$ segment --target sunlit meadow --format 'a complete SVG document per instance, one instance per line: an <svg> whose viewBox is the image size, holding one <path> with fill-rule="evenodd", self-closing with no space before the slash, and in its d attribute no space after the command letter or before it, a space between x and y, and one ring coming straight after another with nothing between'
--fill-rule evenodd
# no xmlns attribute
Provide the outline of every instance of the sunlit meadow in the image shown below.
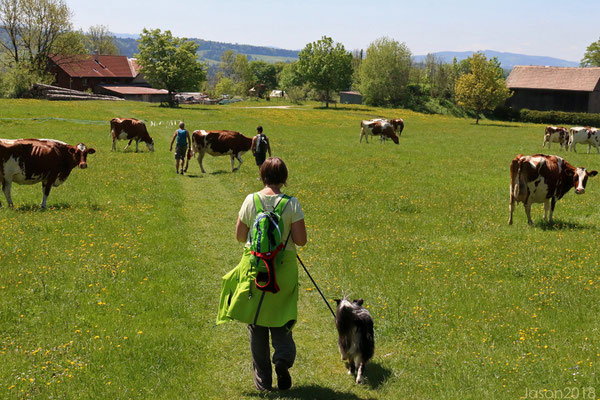
<svg viewBox="0 0 600 400"><path fill-rule="evenodd" d="M40 210L41 185L12 187L15 209L8 209L2 194L0 213L0 398L92 398L235 399L242 398L329 399L596 398L600 397L599 271L600 247L599 178L589 179L586 195L567 194L556 206L554 226L541 222L542 205L534 206L534 227L528 227L522 205L516 209L513 226L508 226L509 161L518 153L531 154L542 151L543 127L539 125L466 120L393 109L341 106L327 110L314 103L287 109L248 108L280 103L247 102L226 106L185 106L176 110L135 102L51 102L28 100L0 101L0 138L45 137L96 148L87 170L74 170L65 184L51 190L47 210ZM285 160L291 173L285 192L298 197L305 211L309 242L299 253L327 298L363 297L375 321L376 353L366 370L367 384L356 386L339 359L333 318L306 274L300 271L299 322L294 332L298 350L291 391L259 394L253 388L247 330L241 323L214 326L222 275L235 266L242 252L233 235L237 212L246 194L261 189L252 157L247 153L240 171L231 174L229 158L204 157L205 175L193 160L187 176L176 175L169 143L177 120L184 120L188 129L233 129L250 135L262 124L276 154ZM156 144L156 153L123 151L126 142L118 142L118 152L110 152L109 120L115 116L144 118ZM399 143L359 143L359 120L378 116L404 118L406 126ZM600 155L562 152L555 143L549 153L560 154L574 165L600 170Z"/></svg>

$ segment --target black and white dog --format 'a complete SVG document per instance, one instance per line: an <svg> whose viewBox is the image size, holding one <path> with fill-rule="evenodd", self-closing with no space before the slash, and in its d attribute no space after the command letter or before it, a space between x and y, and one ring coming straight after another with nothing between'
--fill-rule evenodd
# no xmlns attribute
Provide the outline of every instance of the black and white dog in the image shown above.
<svg viewBox="0 0 600 400"><path fill-rule="evenodd" d="M367 309L362 307L363 299L354 300L352 303L345 298L340 300L336 299L337 306L336 315L336 326L339 334L338 345L342 360L346 360L346 366L351 374L356 373L356 383L359 384L363 382L363 377L365 365L374 353L374 340L373 321L371 316Z"/></svg>

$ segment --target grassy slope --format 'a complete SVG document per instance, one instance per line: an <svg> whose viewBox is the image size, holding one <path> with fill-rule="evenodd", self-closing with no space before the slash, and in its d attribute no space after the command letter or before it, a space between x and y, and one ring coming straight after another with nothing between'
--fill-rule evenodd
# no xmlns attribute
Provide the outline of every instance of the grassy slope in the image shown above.
<svg viewBox="0 0 600 400"><path fill-rule="evenodd" d="M298 349L297 363L292 371L295 387L284 398L516 398L531 390L600 387L596 371L600 356L597 322L600 278L597 267L600 218L596 212L599 183L591 179L585 196L568 195L556 206L556 225L527 227L522 206L517 209L514 226L508 227L508 164L515 154L540 152L542 128L536 125L498 124L417 114L406 111L360 107L325 110L308 106L292 110L241 108L256 102L227 107L194 107L172 110L141 103L55 103L28 101L2 101L0 118L56 117L107 122L112 116L130 116L157 121L184 119L190 129L237 129L249 135L259 123L272 140L275 154L285 159L291 172L287 192L298 197L304 207L310 241L300 254L329 299L345 294L366 299L376 323L376 354L367 371L368 384L358 388L345 373L337 352L335 330L329 313L303 271L301 275L300 321L295 332ZM0 137L51 137L73 143L81 140L98 150L86 171L74 171L66 184L51 191L48 211L39 211L40 187L12 186L16 210L0 210L0 395L117 398L253 398L246 328L239 324L214 327L220 277L237 263L241 248L232 237L236 213L246 193L260 189L252 159L247 155L240 173L229 174L229 159L206 157L204 176L194 162L187 177L174 175L172 156L166 151L173 127L149 128L156 142L157 153L110 152L107 123L0 119ZM404 117L407 127L399 145L358 142L358 120L379 115ZM582 153L565 155L571 163L599 170L599 157ZM534 220L541 220L540 206L534 208Z"/></svg>

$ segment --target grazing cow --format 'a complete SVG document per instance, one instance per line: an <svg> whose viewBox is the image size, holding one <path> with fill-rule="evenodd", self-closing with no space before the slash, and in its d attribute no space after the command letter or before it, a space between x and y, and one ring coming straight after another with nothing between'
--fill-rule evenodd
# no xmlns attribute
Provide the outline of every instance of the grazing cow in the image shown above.
<svg viewBox="0 0 600 400"><path fill-rule="evenodd" d="M593 177L597 175L598 171L588 171L582 167L575 168L563 159L555 155L538 154L526 156L520 154L513 159L510 166L511 181L510 188L510 215L508 224L512 224L513 214L516 202L523 202L529 225L532 224L531 215L531 203L544 203L544 219L549 216L548 221L552 223L552 217L556 202L562 198L574 186L576 194L584 194L588 177Z"/></svg>
<svg viewBox="0 0 600 400"><path fill-rule="evenodd" d="M566 128L562 127L548 126L545 129L544 139L543 143L543 147L545 147L547 143L549 149L552 142L560 144L561 150L563 147L568 150L569 134Z"/></svg>
<svg viewBox="0 0 600 400"><path fill-rule="evenodd" d="M252 139L245 136L238 132L226 130L216 130L212 131L198 130L193 132L192 137L192 155L198 154L198 161L202 172L205 173L202 162L205 153L215 156L219 156L230 155L231 161L232 172L238 170L243 162L241 155L250 150ZM234 169L234 158L238 160L239 166Z"/></svg>
<svg viewBox="0 0 600 400"><path fill-rule="evenodd" d="M365 120L361 121L361 131L360 142L362 142L363 136L368 144L368 137L367 135L384 137L391 138L397 145L399 142L398 136L396 133L391 123L384 119L375 119L371 120Z"/></svg>
<svg viewBox="0 0 600 400"><path fill-rule="evenodd" d="M116 150L116 140L125 140L129 139L129 142L124 149L125 151L130 145L134 139L136 143L136 152L138 152L138 147L139 141L145 142L149 151L154 151L154 143L147 130L144 122L133 118L114 118L110 121L111 127L111 133L113 142L112 145L112 151Z"/></svg>
<svg viewBox="0 0 600 400"><path fill-rule="evenodd" d="M11 195L11 188L12 182L20 184L34 184L42 181L43 197L40 207L44 208L52 186L58 186L66 181L73 168L78 166L82 169L87 168L87 155L95 153L93 148L87 148L83 143L73 146L59 141L47 139L24 139L12 140L0 139L0 180L9 207L13 206Z"/></svg>
<svg viewBox="0 0 600 400"><path fill-rule="evenodd" d="M576 144L579 143L584 144L588 144L588 155L590 152L592 145L596 147L597 152L600 154L600 133L597 128L583 127L572 127L569 132L569 148L575 152L576 152Z"/></svg>

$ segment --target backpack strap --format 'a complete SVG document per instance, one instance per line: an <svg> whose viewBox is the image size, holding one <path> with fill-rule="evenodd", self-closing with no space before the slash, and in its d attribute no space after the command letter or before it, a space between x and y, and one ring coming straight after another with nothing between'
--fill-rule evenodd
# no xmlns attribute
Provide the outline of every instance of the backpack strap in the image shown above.
<svg viewBox="0 0 600 400"><path fill-rule="evenodd" d="M254 194L254 203L256 211L257 215L258 214L264 211L264 206L263 208L262 202L257 191Z"/></svg>

